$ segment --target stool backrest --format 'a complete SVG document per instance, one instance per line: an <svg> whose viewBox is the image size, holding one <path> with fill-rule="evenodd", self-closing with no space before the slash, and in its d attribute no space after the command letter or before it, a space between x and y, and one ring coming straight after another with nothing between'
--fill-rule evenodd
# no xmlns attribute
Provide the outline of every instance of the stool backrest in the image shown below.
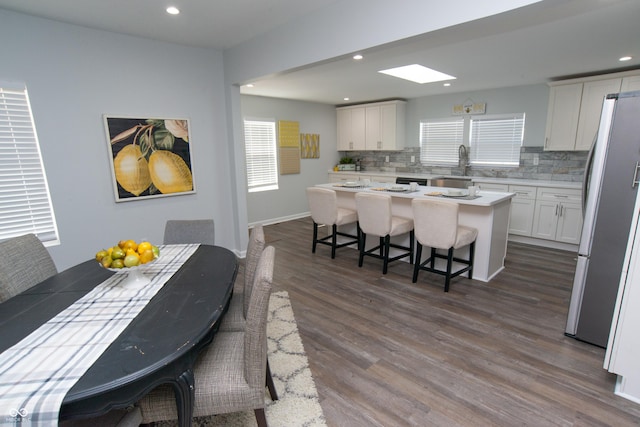
<svg viewBox="0 0 640 427"><path fill-rule="evenodd" d="M309 187L306 191L312 219L315 223L319 224L332 225L336 223L338 214L337 203L337 196L334 190L317 187Z"/></svg>
<svg viewBox="0 0 640 427"><path fill-rule="evenodd" d="M423 245L443 249L448 249L454 246L456 241L458 225L458 213L459 207L457 203L437 200L421 199L413 199L412 206L414 221L414 230L416 239Z"/></svg>
<svg viewBox="0 0 640 427"><path fill-rule="evenodd" d="M379 236L385 236L391 232L392 212L392 201L391 196L387 195L362 192L358 192L355 196L356 208L360 227L364 233Z"/></svg>

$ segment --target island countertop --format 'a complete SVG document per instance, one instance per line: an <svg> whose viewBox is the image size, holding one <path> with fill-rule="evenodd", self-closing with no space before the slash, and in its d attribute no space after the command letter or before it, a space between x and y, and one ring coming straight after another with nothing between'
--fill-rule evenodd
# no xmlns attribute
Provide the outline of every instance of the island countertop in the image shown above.
<svg viewBox="0 0 640 427"><path fill-rule="evenodd" d="M393 197L410 199L417 198L423 198L444 199L458 203L462 205L477 206L494 206L514 197L516 193L487 191L482 190L477 192L477 197L473 199L469 199L464 197L447 197L446 195L449 190L462 190L460 189L450 189L445 187L423 186L418 186L417 191L409 192L409 185L372 183L367 186L349 187L342 183L329 183L325 184L318 184L319 187L328 188L338 191L353 192L362 192L362 191L379 193L389 195ZM393 191L389 190L398 187L406 188L407 192ZM463 194L467 194L467 189L462 189ZM434 194L441 193L438 195Z"/></svg>

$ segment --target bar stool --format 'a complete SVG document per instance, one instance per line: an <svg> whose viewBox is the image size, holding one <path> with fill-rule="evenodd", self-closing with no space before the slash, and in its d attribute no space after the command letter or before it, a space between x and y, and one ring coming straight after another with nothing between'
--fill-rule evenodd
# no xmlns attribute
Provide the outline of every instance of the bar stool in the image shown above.
<svg viewBox="0 0 640 427"><path fill-rule="evenodd" d="M408 256L411 264L413 263L414 243L413 219L392 215L392 198L388 195L376 194L365 192L358 192L355 196L356 205L359 221L360 232L359 257L359 267L363 266L363 259L365 255L383 260L383 274L387 274L388 263ZM410 232L410 247L391 243L389 238ZM367 251L366 246L366 234L379 236L380 240L379 245ZM389 259L389 251L391 247L407 251Z"/></svg>
<svg viewBox="0 0 640 427"><path fill-rule="evenodd" d="M316 187L309 187L306 191L312 219L313 221L313 236L312 253L316 253L316 246L318 243L331 246L331 259L335 258L335 249L358 243L360 238L354 235L338 231L338 226L355 223L359 220L357 214L354 210L337 207L337 196L334 190ZM333 227L330 234L322 238L318 238L318 224L322 224ZM351 240L341 243L337 243L337 236L349 237Z"/></svg>
<svg viewBox="0 0 640 427"><path fill-rule="evenodd" d="M421 269L446 276L444 291L448 292L451 279L467 271L470 279L473 274L473 263L476 237L478 233L477 229L458 224L459 207L457 203L436 200L422 199L413 199L412 205L417 243L416 258L413 276L413 283L417 282L418 273ZM469 245L469 260L453 257L454 250ZM435 269L435 258L447 259L446 271ZM431 256L425 261L421 263L422 245L431 247ZM464 264L463 268L452 274L452 267L453 261ZM447 250L447 255L437 254L437 249Z"/></svg>

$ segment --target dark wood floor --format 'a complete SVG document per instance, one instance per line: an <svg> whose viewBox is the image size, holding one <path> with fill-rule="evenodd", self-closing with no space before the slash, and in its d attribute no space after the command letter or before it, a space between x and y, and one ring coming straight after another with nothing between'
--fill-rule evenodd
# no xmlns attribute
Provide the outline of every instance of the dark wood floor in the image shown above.
<svg viewBox="0 0 640 427"><path fill-rule="evenodd" d="M613 394L615 377L602 369L604 350L563 336L575 262L574 254L519 244L509 244L505 270L488 284L460 277L453 280L449 294L443 293L443 277L422 271L417 284L411 284L411 265L403 262L392 263L386 276L381 275L381 261L369 258L361 269L357 265L357 251L349 248L339 250L335 260L330 260L330 248L320 245L315 255L311 253L312 224L308 218L265 226L266 242L276 248L275 289L288 290L328 426L494 426L615 426L640 425L640 406Z"/></svg>

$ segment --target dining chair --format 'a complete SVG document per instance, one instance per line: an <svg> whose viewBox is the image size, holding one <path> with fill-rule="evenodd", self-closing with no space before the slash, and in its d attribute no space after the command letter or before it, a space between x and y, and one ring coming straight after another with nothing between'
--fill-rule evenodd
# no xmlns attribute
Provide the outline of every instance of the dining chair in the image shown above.
<svg viewBox="0 0 640 427"><path fill-rule="evenodd" d="M475 228L459 225L459 205L453 202L425 199L413 199L412 204L415 232L417 241L416 258L413 275L413 283L417 282L418 274L420 270L430 271L445 276L445 284L444 291L448 293L451 279L467 271L470 279L473 274L473 264L476 240L478 232ZM469 259L454 258L454 250L469 246ZM447 259L446 270L436 269L435 262L436 258ZM431 256L421 263L422 249L423 245L431 248ZM462 263L464 267L452 273L453 263ZM446 255L438 253L438 249L447 251Z"/></svg>
<svg viewBox="0 0 640 427"><path fill-rule="evenodd" d="M199 219L195 220L167 220L165 226L164 237L163 244L183 244L198 243L211 245L215 244L215 236L214 221L211 219Z"/></svg>
<svg viewBox="0 0 640 427"><path fill-rule="evenodd" d="M413 264L414 242L413 219L392 215L392 196L365 192L358 192L355 196L356 207L359 220L360 235L359 250L359 267L362 267L364 256L369 256L383 260L383 274L387 273L389 262L409 257L409 261ZM408 246L391 243L391 237L400 235L409 233L410 241ZM366 251L366 239L367 235L379 236L379 244ZM400 254L390 258L389 253L391 247L405 251Z"/></svg>
<svg viewBox="0 0 640 427"><path fill-rule="evenodd" d="M194 366L195 389L194 408L194 417L234 412L253 409L259 427L267 427L265 411L265 387L264 380L266 372L267 348L267 317L273 278L275 251L274 246L268 246L264 250L257 267L246 320L245 332L218 332L209 346L202 350ZM172 388L166 384L155 389L137 403L142 413L143 423L177 419L176 401Z"/></svg>
<svg viewBox="0 0 640 427"><path fill-rule="evenodd" d="M348 224L357 223L358 219L357 213L354 210L338 207L337 200L337 195L334 190L316 187L309 187L306 191L311 215L313 222L313 234L312 253L315 253L317 244L323 244L331 247L331 259L335 258L336 249L350 245L357 244L359 240L359 236L338 231L339 226ZM318 226L322 224L331 227L331 233L324 237L318 239ZM339 236L350 238L347 242L337 243L337 237Z"/></svg>
<svg viewBox="0 0 640 427"><path fill-rule="evenodd" d="M57 273L56 267L48 251L36 235L32 234L25 235L13 238L0 242L0 303L26 290Z"/></svg>

